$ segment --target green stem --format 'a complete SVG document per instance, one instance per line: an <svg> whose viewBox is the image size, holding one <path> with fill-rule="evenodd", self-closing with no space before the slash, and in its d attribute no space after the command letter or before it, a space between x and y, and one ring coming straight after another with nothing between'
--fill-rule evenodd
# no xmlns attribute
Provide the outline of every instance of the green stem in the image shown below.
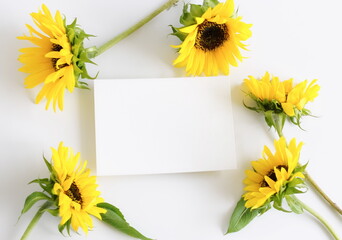
<svg viewBox="0 0 342 240"><path fill-rule="evenodd" d="M315 211L307 205L298 199L297 197L293 196L292 196L303 208L305 210L308 212L320 221L320 223L324 225L325 227L334 238L335 240L339 240L340 239L337 235L333 229L323 217L321 216Z"/></svg>
<svg viewBox="0 0 342 240"><path fill-rule="evenodd" d="M179 1L180 0L168 0L167 2L158 8L150 14L140 21L133 26L116 36L98 48L96 47L92 47L87 49L88 54L89 58L93 58L100 55L101 54L113 46L117 43L125 38L151 20L160 13L166 9L170 8L173 5Z"/></svg>
<svg viewBox="0 0 342 240"><path fill-rule="evenodd" d="M306 171L304 172L305 178L315 189L321 196L322 197L337 211L341 216L342 214L342 209L340 209L336 203L332 201L328 195L324 193L324 192L317 184L307 172Z"/></svg>
<svg viewBox="0 0 342 240"><path fill-rule="evenodd" d="M33 228L37 223L45 211L44 210L51 206L51 202L47 201L41 206L35 215L32 219L30 223L23 234L21 238L21 240L25 240L29 234L32 230Z"/></svg>

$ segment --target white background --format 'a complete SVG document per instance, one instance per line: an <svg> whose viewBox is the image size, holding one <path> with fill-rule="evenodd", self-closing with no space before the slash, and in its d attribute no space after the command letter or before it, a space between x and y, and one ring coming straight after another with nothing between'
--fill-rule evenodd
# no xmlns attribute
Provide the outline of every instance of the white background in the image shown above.
<svg viewBox="0 0 342 240"><path fill-rule="evenodd" d="M342 207L341 179L342 161L340 151L341 147L342 119L340 99L341 79L340 75L342 47L340 3L336 0L319 1L315 0L258 0L239 0L237 6L245 21L253 24L253 36L248 42L250 51L243 54L249 57L237 68L231 68L231 77L238 169L229 171L201 173L106 177L98 177L99 189L105 199L121 209L130 223L147 236L162 240L281 239L332 239L317 221L307 214L299 215L270 211L258 218L242 231L228 236L224 236L232 210L242 193L244 170L250 166L250 161L259 159L264 144L271 146L275 136L274 131L267 128L261 116L242 107L244 95L241 91L241 83L247 75L261 76L267 70L283 79L293 77L298 81L318 78L322 89L316 101L308 106L318 118L304 118L302 124L306 132L287 124L284 131L288 138L295 137L305 142L301 157L302 164L310 160L308 170L325 191ZM56 147L61 140L81 153L82 158L89 160L89 166L95 171L95 150L94 127L93 92L76 90L73 94L66 94L64 111L55 113L51 110L45 112L43 104L36 105L32 102L39 89L24 89L23 82L25 75L16 70L22 65L17 61L19 48L30 46L26 42L17 40L16 36L26 33L25 23L33 23L28 13L37 11L42 2L37 0L15 1L2 1L0 13L1 45L0 67L1 83L0 91L1 127L0 148L1 170L0 227L1 239L19 239L37 207L17 221L26 196L40 188L26 183L37 177L47 177L48 173L42 159L42 154L50 158L50 146ZM178 18L181 13L182 3L175 8L161 14L141 29L96 59L98 65L89 67L92 74L100 71L99 78L132 78L177 77L184 76L184 69L174 69L171 64L177 54L169 45L178 43L177 38L167 35L170 31L169 24L177 25ZM130 26L161 4L163 0L129 1L84 0L72 1L46 1L51 10L59 9L67 18L69 24L75 16L87 32L98 36L86 42L86 46L102 44L106 40ZM342 218L331 211L314 193L310 192L299 197L327 218L340 236L342 236ZM57 230L59 219L45 214L38 226L32 231L30 239L64 239ZM72 234L72 239L131 239L94 219L95 229L87 235Z"/></svg>

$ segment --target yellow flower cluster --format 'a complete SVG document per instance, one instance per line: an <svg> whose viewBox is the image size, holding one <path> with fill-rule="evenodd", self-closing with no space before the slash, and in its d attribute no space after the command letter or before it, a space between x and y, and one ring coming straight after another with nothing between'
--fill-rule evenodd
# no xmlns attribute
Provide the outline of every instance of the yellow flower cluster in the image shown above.
<svg viewBox="0 0 342 240"><path fill-rule="evenodd" d="M281 82L278 77L271 76L267 71L266 74L260 79L256 79L255 77L251 76L244 80L244 82L247 87L249 91L257 100L261 101L265 100L272 101L276 101L281 105L282 109L287 115L291 117L295 115L295 109L298 109L299 111L303 110L306 104L311 101L312 102L318 95L318 91L320 90L320 86L316 84L317 79L310 82L310 83L306 80L296 85L293 85L293 79L286 80ZM272 109L266 109L269 110L274 110Z"/></svg>

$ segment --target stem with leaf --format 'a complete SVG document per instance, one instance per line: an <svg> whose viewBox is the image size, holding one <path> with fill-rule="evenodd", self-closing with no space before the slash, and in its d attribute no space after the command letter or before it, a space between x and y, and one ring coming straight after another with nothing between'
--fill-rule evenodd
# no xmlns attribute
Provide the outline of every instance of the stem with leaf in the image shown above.
<svg viewBox="0 0 342 240"><path fill-rule="evenodd" d="M105 43L101 46L97 48L98 47L91 47L87 49L87 53L89 58L93 58L100 55L101 54L122 40L127 37L135 31L142 27L145 24L151 20L160 13L167 9L168 9L178 2L180 0L168 0L168 1L151 13L143 19L134 25Z"/></svg>
<svg viewBox="0 0 342 240"><path fill-rule="evenodd" d="M310 207L298 199L296 196L292 195L292 198L306 211L316 218L329 232L334 238L336 240L340 240L336 233L327 221L320 215Z"/></svg>
<svg viewBox="0 0 342 240"><path fill-rule="evenodd" d="M22 236L21 239L21 240L25 240L34 227L40 219L43 214L44 213L46 209L50 207L52 203L49 201L47 201L41 206L35 215L32 219Z"/></svg>

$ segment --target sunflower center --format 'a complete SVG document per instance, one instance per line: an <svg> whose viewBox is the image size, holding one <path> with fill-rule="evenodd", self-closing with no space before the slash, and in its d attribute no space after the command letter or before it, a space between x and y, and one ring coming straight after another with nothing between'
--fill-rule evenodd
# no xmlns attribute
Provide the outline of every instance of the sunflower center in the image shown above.
<svg viewBox="0 0 342 240"><path fill-rule="evenodd" d="M80 192L79 189L75 183L76 182L73 182L70 187L65 193L66 195L72 199L72 201L76 202L80 204L84 203L83 202L83 200Z"/></svg>
<svg viewBox="0 0 342 240"><path fill-rule="evenodd" d="M51 58L52 64L52 65L55 70L56 71L67 66L68 66L68 64L64 64L58 65L58 68L57 65L57 61L60 59L58 58ZM63 47L57 44L53 43L52 46L51 50L53 51L57 51L58 52L63 49Z"/></svg>
<svg viewBox="0 0 342 240"><path fill-rule="evenodd" d="M274 181L277 181L277 179L274 169L273 169L269 171L266 175L271 179ZM261 187L269 187L269 185L264 179L261 183ZM279 170L282 168L285 168L285 170L288 170L288 167L285 165L280 165L275 168Z"/></svg>
<svg viewBox="0 0 342 240"><path fill-rule="evenodd" d="M203 23L198 26L198 31L195 42L195 47L204 51L211 51L216 49L220 47L224 44L224 42L228 40L229 36L228 29L226 24L219 24L205 20Z"/></svg>

